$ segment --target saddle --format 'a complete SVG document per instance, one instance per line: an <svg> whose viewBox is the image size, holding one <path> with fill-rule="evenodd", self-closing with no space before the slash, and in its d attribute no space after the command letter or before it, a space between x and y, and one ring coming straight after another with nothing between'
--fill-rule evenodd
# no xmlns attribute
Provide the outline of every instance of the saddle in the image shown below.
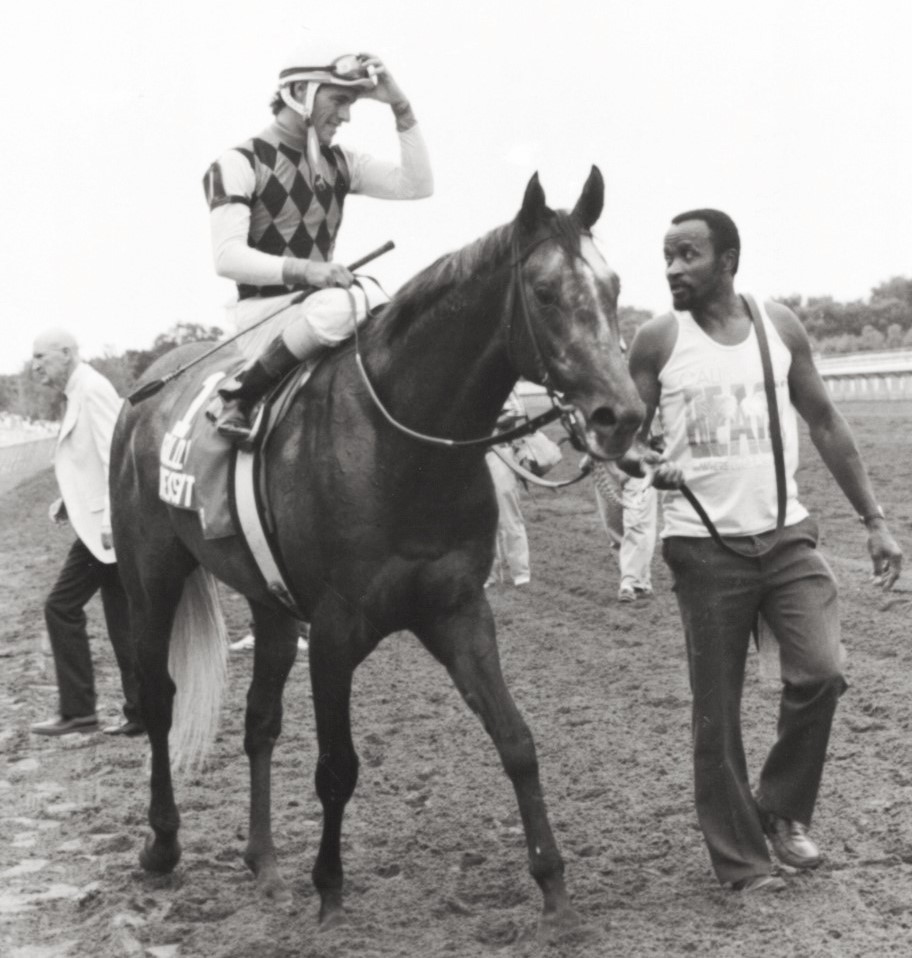
<svg viewBox="0 0 912 958"><path fill-rule="evenodd" d="M292 370L267 394L253 412L254 428L250 442L241 447L220 435L214 427L220 401L217 392L219 385L241 367L242 361L235 355L220 360L202 382L192 381L183 387L183 393L174 405L173 421L169 425L162 442L159 458L159 498L171 507L194 512L198 515L205 539L239 536L244 540L271 593L298 619L305 618L291 594L273 536L275 525L266 493L266 472L261 451L314 369L312 364L304 364Z"/></svg>

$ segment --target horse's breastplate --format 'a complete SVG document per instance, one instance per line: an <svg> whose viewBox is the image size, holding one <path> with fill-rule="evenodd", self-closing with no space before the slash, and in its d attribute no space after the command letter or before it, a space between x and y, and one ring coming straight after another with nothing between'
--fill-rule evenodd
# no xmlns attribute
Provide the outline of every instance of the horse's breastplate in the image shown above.
<svg viewBox="0 0 912 958"><path fill-rule="evenodd" d="M305 155L280 142L270 142L262 138L255 138L240 150L251 161L256 177L256 191L251 202L251 215L248 245L266 254L325 262L332 259L336 237L342 220L344 201L349 189L349 176L344 156L339 148L323 147L320 176L315 178ZM261 287L238 283L239 298L271 296L288 293L289 286Z"/></svg>

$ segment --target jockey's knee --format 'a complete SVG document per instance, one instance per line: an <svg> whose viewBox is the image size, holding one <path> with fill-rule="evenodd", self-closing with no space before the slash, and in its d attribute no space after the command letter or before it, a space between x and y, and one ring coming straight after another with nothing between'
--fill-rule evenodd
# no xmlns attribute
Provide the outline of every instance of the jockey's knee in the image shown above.
<svg viewBox="0 0 912 958"><path fill-rule="evenodd" d="M281 335L286 348L299 360L305 360L317 354L325 346L315 332L306 316L301 316L284 329Z"/></svg>
<svg viewBox="0 0 912 958"><path fill-rule="evenodd" d="M356 324L360 325L375 308L381 308L387 301L385 295L371 283L369 295L358 286L350 289L332 288L321 289L312 293L297 307L299 315L283 329L282 338L287 348L300 360L311 358L326 348L331 348L349 339L354 333Z"/></svg>

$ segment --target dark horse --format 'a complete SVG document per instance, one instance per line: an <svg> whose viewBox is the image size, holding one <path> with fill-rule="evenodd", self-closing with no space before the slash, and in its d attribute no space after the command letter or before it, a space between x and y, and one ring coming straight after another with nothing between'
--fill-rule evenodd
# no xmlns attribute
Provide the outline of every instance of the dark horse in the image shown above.
<svg viewBox="0 0 912 958"><path fill-rule="evenodd" d="M417 441L386 422L360 376L352 342L324 357L265 449L269 496L276 518L277 538L295 596L310 622L309 659L319 752L314 782L324 812L322 837L312 877L321 899L320 921L333 921L342 916L341 828L345 807L355 788L359 765L349 722L353 672L387 634L409 629L447 670L469 707L479 715L514 787L525 832L531 872L541 889L548 919L571 919L561 857L548 820L533 739L503 680L484 583L492 563L498 510L481 447L445 448ZM590 453L615 460L629 448L644 412L621 354L616 312L619 283L588 235L603 208L601 173L594 167L572 212L549 210L536 174L529 183L516 220L439 260L405 284L381 315L363 326L359 345L369 379L389 413L412 430L460 440L491 435L501 408L519 376L549 384L577 409ZM285 898L289 894L278 872L270 818L271 755L281 727L283 687L296 656L296 622L270 593L237 538L204 540L196 515L167 506L158 498L158 456L177 390L171 387L121 413L111 455L111 489L115 543L135 630L142 711L151 746L150 834L140 864L151 872L168 872L179 862L179 816L173 794L169 730L188 720L192 748L213 736L224 666L225 639L211 625L217 603L213 575L248 598L257 634L244 740L251 776L250 830L245 859L264 895ZM149 373L160 375L193 355L178 349ZM205 361L192 373L201 384L208 372Z"/></svg>

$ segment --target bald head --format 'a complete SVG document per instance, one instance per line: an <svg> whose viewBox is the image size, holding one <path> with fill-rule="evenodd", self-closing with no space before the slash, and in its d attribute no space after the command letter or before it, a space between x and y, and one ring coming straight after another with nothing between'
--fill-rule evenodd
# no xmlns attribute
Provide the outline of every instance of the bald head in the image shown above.
<svg viewBox="0 0 912 958"><path fill-rule="evenodd" d="M40 333L35 339L33 350L60 349L65 348L69 349L78 356L78 344L74 336L67 330L60 328L50 328Z"/></svg>
<svg viewBox="0 0 912 958"><path fill-rule="evenodd" d="M33 347L32 370L42 384L63 392L73 370L79 362L78 344L74 336L66 330L53 328L40 333L36 338Z"/></svg>

